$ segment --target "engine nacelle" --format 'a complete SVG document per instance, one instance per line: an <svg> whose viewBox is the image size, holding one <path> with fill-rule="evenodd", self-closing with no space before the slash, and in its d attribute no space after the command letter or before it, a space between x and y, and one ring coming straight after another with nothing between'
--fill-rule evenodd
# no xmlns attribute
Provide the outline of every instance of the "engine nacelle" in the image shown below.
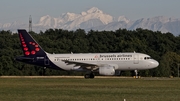
<svg viewBox="0 0 180 101"><path fill-rule="evenodd" d="M114 67L110 66L108 67L100 67L99 70L99 74L102 75L115 75L115 71Z"/></svg>

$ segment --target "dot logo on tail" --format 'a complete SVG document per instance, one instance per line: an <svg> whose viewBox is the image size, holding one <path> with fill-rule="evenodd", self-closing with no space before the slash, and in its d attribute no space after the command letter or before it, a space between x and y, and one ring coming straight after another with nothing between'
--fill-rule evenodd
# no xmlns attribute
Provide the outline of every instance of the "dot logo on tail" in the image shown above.
<svg viewBox="0 0 180 101"><path fill-rule="evenodd" d="M23 38L22 34L20 34L20 38L23 48L24 52L26 56L31 55L35 55L36 53L36 52L40 51L40 49L37 43L33 42L29 42L28 44L34 46L34 49L33 50L29 50L29 48L28 48L26 43L25 42L24 38Z"/></svg>

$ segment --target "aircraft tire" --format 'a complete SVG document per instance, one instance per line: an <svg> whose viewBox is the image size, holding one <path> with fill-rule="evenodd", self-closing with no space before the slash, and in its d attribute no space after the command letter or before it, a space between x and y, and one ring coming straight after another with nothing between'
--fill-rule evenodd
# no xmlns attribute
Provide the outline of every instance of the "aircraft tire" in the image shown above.
<svg viewBox="0 0 180 101"><path fill-rule="evenodd" d="M90 75L89 74L85 74L84 77L86 79L90 78Z"/></svg>
<svg viewBox="0 0 180 101"><path fill-rule="evenodd" d="M94 74L92 72L90 75L91 80L92 79L94 78Z"/></svg>
<svg viewBox="0 0 180 101"><path fill-rule="evenodd" d="M89 78L93 79L94 78L94 74L92 73L88 74L85 74L84 77L85 79L89 79Z"/></svg>

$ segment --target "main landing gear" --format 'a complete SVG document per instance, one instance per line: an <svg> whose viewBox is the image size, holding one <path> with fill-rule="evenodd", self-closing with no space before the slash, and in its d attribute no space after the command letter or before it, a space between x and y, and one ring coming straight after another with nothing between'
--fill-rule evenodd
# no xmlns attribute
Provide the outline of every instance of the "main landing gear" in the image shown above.
<svg viewBox="0 0 180 101"><path fill-rule="evenodd" d="M93 79L94 77L94 73L92 72L90 73L86 73L84 76L85 79L89 79L89 78Z"/></svg>

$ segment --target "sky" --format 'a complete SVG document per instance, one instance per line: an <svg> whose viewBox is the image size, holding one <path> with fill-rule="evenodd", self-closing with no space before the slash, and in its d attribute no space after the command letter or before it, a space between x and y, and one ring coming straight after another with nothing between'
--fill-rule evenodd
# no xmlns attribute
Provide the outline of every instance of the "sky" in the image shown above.
<svg viewBox="0 0 180 101"><path fill-rule="evenodd" d="M97 7L105 13L110 15L114 17L123 16L123 15L127 17L128 19L135 20L142 18L149 18L157 16L164 16L171 17L180 18L180 0L1 0L0 3L0 23L5 23L17 21L22 21L22 22L26 21L28 22L30 14L31 15L34 22L37 22L42 16L49 15L53 17L59 17L61 14L69 12L74 13L81 13L82 11L86 11L89 9L93 7Z"/></svg>

